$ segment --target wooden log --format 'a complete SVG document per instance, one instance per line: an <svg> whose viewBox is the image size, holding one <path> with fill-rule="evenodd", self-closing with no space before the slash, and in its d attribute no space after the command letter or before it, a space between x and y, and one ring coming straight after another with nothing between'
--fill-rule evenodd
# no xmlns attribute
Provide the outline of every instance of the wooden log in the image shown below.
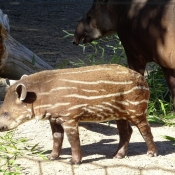
<svg viewBox="0 0 175 175"><path fill-rule="evenodd" d="M40 71L48 69L53 69L50 65L46 63L35 54L17 41L13 38L11 37L10 32L9 20L7 15L3 13L1 9L0 10L0 101L2 101L9 86L15 82L14 80L20 79L22 75L27 74L31 74ZM9 80L9 79L13 79L13 80Z"/></svg>
<svg viewBox="0 0 175 175"><path fill-rule="evenodd" d="M15 80L20 79L20 77L24 74L30 74L43 70L49 69L53 69L52 67L41 59L31 51L17 41L13 38L11 37L10 32L9 20L7 15L3 13L1 9L0 10L0 77L4 78L17 79Z"/></svg>

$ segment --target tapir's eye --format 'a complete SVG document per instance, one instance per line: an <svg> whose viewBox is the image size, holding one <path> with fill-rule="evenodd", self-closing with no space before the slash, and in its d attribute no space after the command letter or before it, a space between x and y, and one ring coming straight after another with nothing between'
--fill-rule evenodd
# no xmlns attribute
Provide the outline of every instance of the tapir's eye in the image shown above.
<svg viewBox="0 0 175 175"><path fill-rule="evenodd" d="M5 118L8 117L8 112L4 112L4 116Z"/></svg>
<svg viewBox="0 0 175 175"><path fill-rule="evenodd" d="M89 24L91 21L92 18L89 14L87 18L87 23Z"/></svg>

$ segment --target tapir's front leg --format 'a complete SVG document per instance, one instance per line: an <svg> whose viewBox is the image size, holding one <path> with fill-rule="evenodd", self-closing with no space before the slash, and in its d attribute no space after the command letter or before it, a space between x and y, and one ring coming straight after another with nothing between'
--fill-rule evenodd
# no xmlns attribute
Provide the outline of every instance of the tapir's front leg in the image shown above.
<svg viewBox="0 0 175 175"><path fill-rule="evenodd" d="M125 156L127 152L129 141L132 133L132 129L129 122L125 120L117 120L116 123L117 121L117 126L119 134L119 145L116 152L114 156L114 158L118 158L120 159L124 157L125 157Z"/></svg>
<svg viewBox="0 0 175 175"><path fill-rule="evenodd" d="M77 122L73 120L69 120L71 121L64 122L62 125L64 129L65 133L66 132L69 142L71 146L72 155L72 159L70 161L71 164L80 164L82 160L82 155L80 146L80 142L78 128L78 122Z"/></svg>
<svg viewBox="0 0 175 175"><path fill-rule="evenodd" d="M51 130L52 128L53 140L53 148L50 156L49 157L50 160L54 160L58 158L60 154L61 149L64 136L64 132L63 128L60 124L52 123L50 120Z"/></svg>

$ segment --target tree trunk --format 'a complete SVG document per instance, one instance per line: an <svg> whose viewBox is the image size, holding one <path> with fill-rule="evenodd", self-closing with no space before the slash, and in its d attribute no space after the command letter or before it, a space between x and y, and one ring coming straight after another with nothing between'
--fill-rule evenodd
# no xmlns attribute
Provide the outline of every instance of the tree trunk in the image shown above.
<svg viewBox="0 0 175 175"><path fill-rule="evenodd" d="M48 69L53 69L52 67L41 59L31 51L10 36L10 29L8 16L5 13L4 15L1 9L0 10L0 100L3 100L5 94L10 84L8 80L6 78L17 80L23 75L26 74L28 75L33 73Z"/></svg>
<svg viewBox="0 0 175 175"><path fill-rule="evenodd" d="M52 67L46 63L31 51L14 39L10 36L10 29L8 17L5 13L4 15L1 9L0 12L0 77L14 79L18 79L24 74L31 74L39 71L48 69L52 69Z"/></svg>

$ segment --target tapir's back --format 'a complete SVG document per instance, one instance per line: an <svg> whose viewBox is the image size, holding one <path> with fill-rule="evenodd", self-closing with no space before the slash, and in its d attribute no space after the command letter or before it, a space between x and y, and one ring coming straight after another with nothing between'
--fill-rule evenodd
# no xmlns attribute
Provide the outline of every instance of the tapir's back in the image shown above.
<svg viewBox="0 0 175 175"><path fill-rule="evenodd" d="M23 80L29 89L35 89L38 95L44 95L48 94L49 95L54 94L60 98L63 94L71 96L75 93L80 96L86 96L92 99L92 96L101 95L101 96L109 94L119 93L128 94L136 89L143 91L144 89L148 91L148 87L147 83L142 75L132 70L119 65L110 64L112 65L106 65L90 66L78 68L66 69L47 71L40 72L29 76L29 77ZM147 94L149 95L149 91Z"/></svg>
<svg viewBox="0 0 175 175"><path fill-rule="evenodd" d="M111 85L115 84L117 86L118 84L121 89L120 85L121 85L126 88L129 88L136 85L136 84L140 83L140 86L148 87L148 86L142 75L132 70L122 66L115 64L111 64L107 65L103 65L91 66L77 68L67 69L55 70L39 72L29 76L27 80L26 78L26 83L29 82L29 89L31 85L31 83L40 85L43 89L45 92L44 88L47 87L42 85L47 85L48 88L50 88L63 85L85 86L85 85L89 86L94 84L99 85L104 85L106 84Z"/></svg>

